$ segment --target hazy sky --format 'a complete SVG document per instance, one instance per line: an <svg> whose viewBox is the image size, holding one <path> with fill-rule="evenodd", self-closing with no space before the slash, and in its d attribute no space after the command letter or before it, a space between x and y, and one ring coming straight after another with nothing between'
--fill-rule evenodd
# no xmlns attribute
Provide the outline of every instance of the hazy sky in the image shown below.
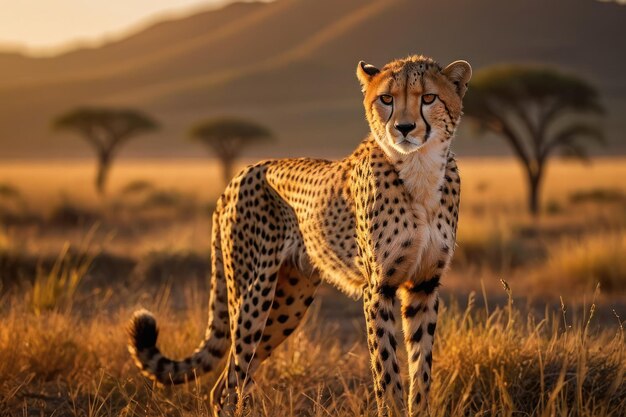
<svg viewBox="0 0 626 417"><path fill-rule="evenodd" d="M206 8L224 3L229 0L0 0L0 46L4 49L23 49L27 47L35 52L39 52L62 49L69 43L81 42L88 43L98 42L107 37L116 37L131 27L147 23L165 14L177 13L183 15L199 8Z"/></svg>

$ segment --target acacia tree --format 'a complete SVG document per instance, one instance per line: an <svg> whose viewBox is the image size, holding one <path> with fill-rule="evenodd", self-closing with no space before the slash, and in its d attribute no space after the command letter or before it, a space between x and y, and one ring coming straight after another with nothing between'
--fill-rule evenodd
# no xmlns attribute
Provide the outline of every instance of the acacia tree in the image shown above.
<svg viewBox="0 0 626 417"><path fill-rule="evenodd" d="M507 141L522 164L526 173L528 185L528 209L534 216L538 215L540 207L539 196L547 162L552 155L558 152L568 156L587 158L586 144L591 141L602 142L604 133L596 124L585 118L584 114L603 114L598 92L586 81L575 76L562 73L554 69L528 66L495 66L480 71L473 79L468 93L464 99L464 112L479 122L480 126L499 135Z"/></svg>
<svg viewBox="0 0 626 417"><path fill-rule="evenodd" d="M254 122L233 118L220 118L202 122L193 127L190 133L191 137L199 141L210 149L219 159L222 166L222 174L226 184L232 179L234 163L246 146L273 138L271 132L265 127Z"/></svg>
<svg viewBox="0 0 626 417"><path fill-rule="evenodd" d="M126 109L92 108L83 107L72 110L58 117L53 123L53 127L57 130L66 130L76 132L91 145L97 155L97 172L95 182L96 189L100 195L104 194L106 182L113 159L122 145L139 134L155 130L158 126L156 122L148 116L135 110Z"/></svg>

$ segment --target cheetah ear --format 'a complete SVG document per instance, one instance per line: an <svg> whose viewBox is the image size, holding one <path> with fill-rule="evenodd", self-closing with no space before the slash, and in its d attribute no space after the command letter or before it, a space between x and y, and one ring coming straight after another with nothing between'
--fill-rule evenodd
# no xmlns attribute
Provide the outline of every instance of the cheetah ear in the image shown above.
<svg viewBox="0 0 626 417"><path fill-rule="evenodd" d="M467 85L472 75L472 71L471 67L469 63L463 60L458 60L448 65L442 72L455 86L458 95L462 98L467 90Z"/></svg>
<svg viewBox="0 0 626 417"><path fill-rule="evenodd" d="M360 61L357 66L356 74L359 81L362 87L362 91L366 91L365 90L371 80L376 74L380 73L380 70L374 66L366 63L364 61Z"/></svg>

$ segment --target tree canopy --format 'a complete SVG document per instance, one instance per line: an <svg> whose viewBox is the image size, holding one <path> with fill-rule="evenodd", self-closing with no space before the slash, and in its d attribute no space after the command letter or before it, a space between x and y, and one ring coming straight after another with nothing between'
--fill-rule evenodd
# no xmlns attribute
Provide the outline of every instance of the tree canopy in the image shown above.
<svg viewBox="0 0 626 417"><path fill-rule="evenodd" d="M53 127L57 130L73 130L81 134L90 142L99 148L106 148L115 143L120 142L139 133L150 131L158 128L158 124L150 117L138 111L130 109L100 108L94 107L80 107L61 115L53 121Z"/></svg>
<svg viewBox="0 0 626 417"><path fill-rule="evenodd" d="M273 137L271 131L265 127L255 122L243 119L228 117L207 120L199 123L192 128L190 132L191 137L203 143L211 149L221 161L223 169L223 176L225 181L229 181L232 175L232 168L235 160L241 153L244 147L257 142L269 140Z"/></svg>
<svg viewBox="0 0 626 417"><path fill-rule="evenodd" d="M80 107L62 114L53 121L53 129L74 131L82 137L95 149L98 159L98 167L96 181L96 187L99 193L103 193L108 172L113 158L119 147L131 138L145 132L149 132L158 128L158 124L150 117L136 110L127 109L86 107Z"/></svg>
<svg viewBox="0 0 626 417"><path fill-rule="evenodd" d="M256 141L260 139L269 139L272 135L270 131L265 127L259 124L247 120L229 117L209 120L200 123L193 127L190 133L192 137L202 140L213 140L236 139L242 141Z"/></svg>
<svg viewBox="0 0 626 417"><path fill-rule="evenodd" d="M598 92L590 83L579 77L552 68L527 65L501 65L484 69L476 74L464 99L464 113L478 121L479 125L505 138L511 146L515 154L521 161L527 173L531 190L530 209L536 214L538 210L537 194L544 172L544 166L550 155L559 150L562 154L583 158L587 156L585 141L603 142L603 131L599 126L580 114L602 114L604 110Z"/></svg>

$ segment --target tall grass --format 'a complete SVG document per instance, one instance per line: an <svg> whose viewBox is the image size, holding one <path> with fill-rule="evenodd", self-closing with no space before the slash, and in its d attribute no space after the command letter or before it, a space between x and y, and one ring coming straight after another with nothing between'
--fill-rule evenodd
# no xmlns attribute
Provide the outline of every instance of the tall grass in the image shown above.
<svg viewBox="0 0 626 417"><path fill-rule="evenodd" d="M490 310L475 308L473 294L464 308L454 301L443 303L434 354L434 383L431 395L432 417L481 415L498 416L622 416L626 405L626 359L622 322L606 330L593 330L593 317L584 322L574 322L566 316L567 326L558 311L539 317L525 314L514 306L510 297L508 305ZM89 315L88 320L77 311L42 310L38 315L14 301L3 311L0 326L0 414L12 415L19 414L110 416L116 415L139 416L210 416L208 400L210 377L184 386L164 389L153 386L142 378L128 357L124 329L131 310L117 309L105 315ZM350 331L350 324L324 322L314 310L305 324L263 365L255 376L256 387L242 416L375 416L375 407L365 341L359 325L354 327L352 341L342 341L336 336ZM187 309L174 313L168 306L167 296L155 301L162 330L160 344L166 354L179 357L189 353L201 338L204 325L205 310L197 295L190 291Z"/></svg>
<svg viewBox="0 0 626 417"><path fill-rule="evenodd" d="M37 270L31 293L26 295L28 304L37 317L44 311L49 310L69 313L72 309L79 285L89 270L96 254L90 250L92 240L97 228L97 224L89 230L76 252L72 252L70 243L66 241L53 265L48 271L40 265Z"/></svg>

